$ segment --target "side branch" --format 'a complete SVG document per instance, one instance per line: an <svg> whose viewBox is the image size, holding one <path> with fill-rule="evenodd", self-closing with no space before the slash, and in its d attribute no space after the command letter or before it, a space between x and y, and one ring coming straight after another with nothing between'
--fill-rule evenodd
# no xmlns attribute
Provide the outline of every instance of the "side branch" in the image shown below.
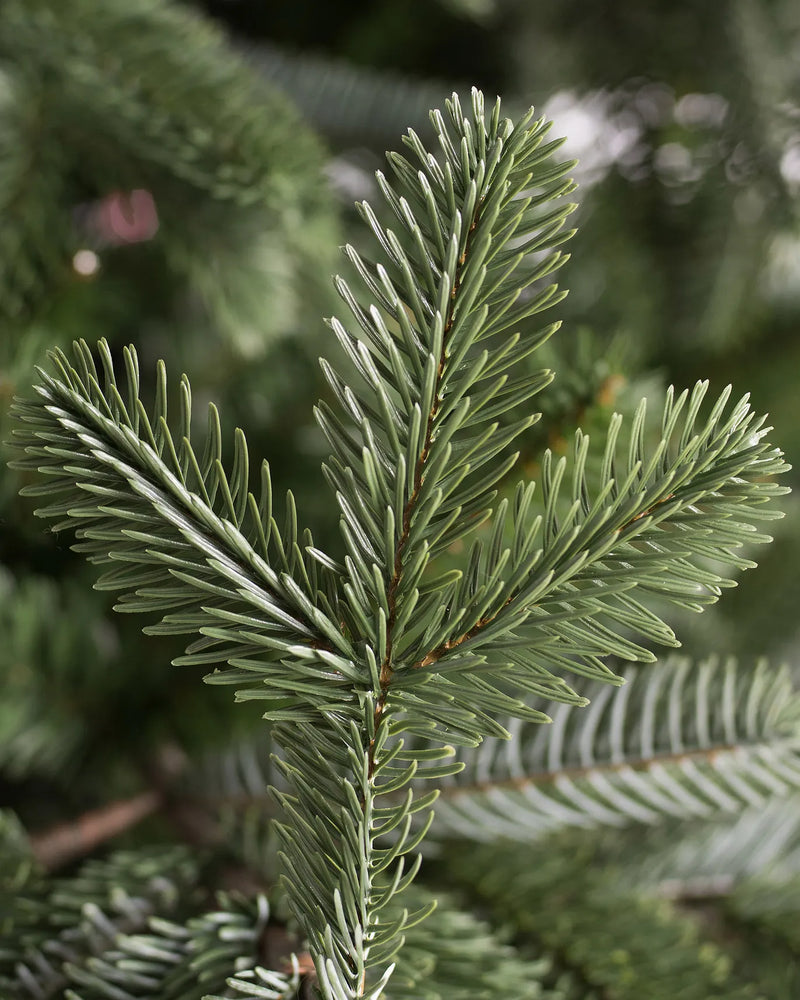
<svg viewBox="0 0 800 1000"><path fill-rule="evenodd" d="M495 611L481 618L465 632L456 638L446 640L419 661L413 665L412 669L422 669L436 663L447 654L469 640L480 634L482 630L491 624L509 605L513 604L518 592L515 592L507 597L501 606ZM670 500L674 499L674 494L670 494L648 508L638 513L622 525L615 529L615 533L618 537L635 523L645 517L649 516L662 505ZM537 607L535 602L530 607Z"/></svg>
<svg viewBox="0 0 800 1000"><path fill-rule="evenodd" d="M53 458L53 450L44 444L43 413L51 430L57 430L82 464L69 472L78 478L74 487L61 481L28 487L22 492L39 497L62 491L73 505L68 515L77 522L77 533L83 552L129 549L134 555L125 562L151 565L153 576L146 591L118 570L99 581L100 588L122 591L120 601L127 609L159 612L172 607L169 595L162 606L160 590L173 586L177 580L203 604L208 592L219 594L221 578L230 592L226 595L296 629L297 636L314 648L335 652L333 645L303 606L282 588L277 574L252 546L244 528L245 514L238 517L190 491L182 476L171 470L158 451L126 417L108 417L91 397L88 380L73 372L73 385L69 385L70 362L57 352L54 356L65 377L44 375L44 384L38 390L44 401L19 401L14 408L20 420L33 422L34 428L15 431L22 439L17 446L29 455L12 463L13 467L59 473L65 459ZM148 536L149 546L133 550L128 537L134 528ZM62 515L65 504L42 507L37 513L51 517ZM177 453L166 425L157 429L164 436L167 453ZM93 523L101 514L105 516L101 542ZM247 516L258 506L253 494L247 493ZM223 491L230 495L229 483L222 479ZM183 553L176 542L192 553Z"/></svg>

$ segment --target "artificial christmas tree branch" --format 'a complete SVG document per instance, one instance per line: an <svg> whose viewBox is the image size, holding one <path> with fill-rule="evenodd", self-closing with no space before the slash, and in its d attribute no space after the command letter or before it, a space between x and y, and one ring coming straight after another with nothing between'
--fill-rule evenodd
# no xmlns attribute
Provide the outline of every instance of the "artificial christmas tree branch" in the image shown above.
<svg viewBox="0 0 800 1000"><path fill-rule="evenodd" d="M53 372L41 372L35 400L17 402L19 467L44 474L26 493L45 498L39 514L77 531L79 551L107 569L96 586L121 592L117 610L161 616L146 632L190 637L180 664L211 667L210 683L237 685L237 699L261 701L278 751L280 821L275 823L287 901L307 943L324 1000L392 997L392 973L406 939L436 904L413 888L436 795L488 737L508 737L512 725L548 722L544 699L573 712L588 701L565 675L596 684L624 682L605 660L652 662L652 646L678 644L659 612L663 604L700 611L733 582L711 565L752 566L739 551L745 543L766 541L752 523L775 515L767 503L784 491L772 481L786 467L745 398L731 407L728 389L703 413L707 384L666 398L654 446L647 442L642 404L624 441L622 418L614 416L600 452L578 431L571 461L542 457L540 485L520 481L512 498L491 507L517 457L511 447L538 418L530 403L554 376L522 365L559 326L537 327L538 314L564 297L548 279L562 263L570 164L554 159L559 143L545 141L548 124L529 113L514 125L474 91L466 109L455 95L432 119L439 150L430 153L412 131L405 138L409 158L391 153L392 181L378 174L378 186L399 230L387 228L367 203L359 207L375 239L375 260L347 247L359 284L336 283L357 333L336 318L330 324L353 372L347 377L323 362L332 397L316 413L332 452L323 470L338 503L343 559L334 558L301 529L292 494L287 496L285 530L278 530L267 463L253 493L247 445L237 430L230 473L223 466L221 425L213 406L204 450L194 450L189 380L180 382L177 421L168 423L166 371L161 365L152 411L142 403L136 351L127 348L119 366L107 344L53 353ZM455 544L473 537L466 561L447 567ZM283 987L272 982L259 995L276 997Z"/></svg>

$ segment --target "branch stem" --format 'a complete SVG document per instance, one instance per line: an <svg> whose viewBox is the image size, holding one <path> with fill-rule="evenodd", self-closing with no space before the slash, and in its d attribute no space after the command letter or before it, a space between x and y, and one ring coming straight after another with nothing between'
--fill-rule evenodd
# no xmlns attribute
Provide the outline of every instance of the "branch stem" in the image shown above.
<svg viewBox="0 0 800 1000"><path fill-rule="evenodd" d="M434 424L442 403L440 392L447 358L447 350L455 316L455 308L463 270L469 255L469 250L480 216L483 199L477 199L465 241L465 247L458 260L448 300L447 316L445 321L433 395L427 418L424 440L414 471L413 488L404 507L401 522L401 533L396 548L392 575L387 592L388 617L387 626L386 652L380 668L380 690L374 711L373 732L377 733L386 705L394 671L392 659L393 634L397 616L396 600L403 573L405 549L408 542L412 517L417 506L432 442ZM375 765L374 752L375 736L372 737L369 750L368 774L372 777Z"/></svg>
<svg viewBox="0 0 800 1000"><path fill-rule="evenodd" d="M455 798L466 795L503 789L525 788L553 784L556 779L578 780L594 773L619 773L626 770L644 771L655 765L675 764L698 759L713 763L718 755L736 752L738 746L726 744L717 746L672 753L657 754L651 757L626 760L618 762L602 762L596 765L565 767L555 771L547 771L494 781L480 782L443 788L440 793L442 799Z"/></svg>

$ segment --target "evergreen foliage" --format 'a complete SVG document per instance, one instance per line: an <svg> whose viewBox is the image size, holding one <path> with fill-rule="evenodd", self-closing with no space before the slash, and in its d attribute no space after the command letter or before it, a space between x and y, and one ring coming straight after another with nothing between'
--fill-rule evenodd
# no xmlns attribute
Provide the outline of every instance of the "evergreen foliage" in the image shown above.
<svg viewBox="0 0 800 1000"><path fill-rule="evenodd" d="M163 263L182 276L191 296L204 304L195 318L209 315L216 333L226 334L251 354L266 335L286 333L301 316L320 258L320 238L333 235L325 193L316 179L323 161L317 138L302 125L294 108L231 52L215 29L175 4L146 0L134 8L111 0L78 0L65 5L45 0L9 0L0 10L0 115L3 123L0 153L0 204L4 221L0 245L0 309L8 327L40 319L41 307L71 298L69 280L73 253L88 244L102 250L106 237L91 230L92 203L105 196L139 190L155 193ZM273 323L266 325L252 288L259 283L273 291ZM86 107L92 107L91 128L82 124ZM123 198L121 213L134 211Z"/></svg>
<svg viewBox="0 0 800 1000"><path fill-rule="evenodd" d="M671 607L699 612L735 582L729 574L755 565L742 547L769 540L753 523L778 516L769 502L787 491L773 480L787 468L745 398L731 404L729 388L708 406L706 382L667 396L652 435L644 402L628 424L614 414L599 449L579 430L570 459L544 451L537 482L509 483L516 441L538 418L529 405L554 374L526 363L559 327L538 319L564 297L549 277L562 264L571 186L545 120L526 115L514 125L475 90L466 109L456 96L431 116L438 147L435 156L411 130L377 183L398 230L388 228L367 202L359 210L374 237L372 253L345 248L358 283L335 282L351 319L330 321L349 370L321 362L331 392L316 417L332 451L323 472L339 506L342 556L324 551L302 524L291 492L278 515L267 462L252 475L245 435L237 430L226 472L220 417L212 404L203 448L193 444L193 404L187 377L174 389L161 363L150 408L142 401L140 363L132 347L115 359L107 342L52 353L51 371L40 371L35 398L16 402L15 469L40 475L22 491L44 501L37 513L78 534L77 550L105 569L94 586L118 593L117 611L146 614L152 636L189 636L176 665L210 667L209 683L235 686L237 701L259 701L274 740L280 885L324 998L503 995L525 981L531 997L583 988L557 976L561 966L610 995L670 995L690 975L699 997L747 995L727 989L726 961L699 941L694 925L646 902L629 902L577 875L574 857L538 866L530 886L506 873L501 852L491 860L489 884L559 901L559 918L538 907L515 922L556 959L531 968L449 903L426 925L436 897L413 886L437 795L478 774L492 806L481 810L477 837L518 828L526 840L554 817L568 824L638 822L727 810L797 784L797 708L782 674L668 660L660 667L637 667L618 694L626 661L653 662L652 646L678 645L662 616ZM297 958L269 973L259 959L270 908L222 897L218 909L172 924L112 895L116 922L89 903L78 934L84 962L63 953L68 998L186 997L227 988L245 996L280 997L308 987L310 971ZM521 768L554 786L521 807L502 788ZM30 961L13 971L17 991L35 976ZM510 755L496 754L497 739L512 740ZM654 952L667 956L664 969L646 962ZM600 923L608 937L595 941L588 929ZM120 863L112 859L102 870L107 883ZM569 875L569 895L555 893Z"/></svg>
<svg viewBox="0 0 800 1000"><path fill-rule="evenodd" d="M735 661L709 660L699 664L669 656L662 663L626 671L626 685L617 689L598 685L586 691L590 706L578 714L565 705L552 706L553 727L543 728L515 720L507 722L513 739L505 743L487 742L466 757L464 770L442 783L434 831L456 833L474 840L535 839L561 827L623 826L630 823L656 824L670 818L712 818L723 813L739 813L743 805L762 807L771 796L784 797L799 786L797 720L800 703L787 672L762 663L753 670L741 669Z"/></svg>
<svg viewBox="0 0 800 1000"><path fill-rule="evenodd" d="M790 476L758 411L766 399L786 452L796 451L796 104L798 75L790 55L800 24L792 4L755 1L701 11L689 0L604 15L581 0L526 6L498 0L442 0L425 11L382 0L360 16L333 2L311 20L292 10L206 2L231 23L266 20L267 43L231 44L188 4L164 0L9 0L0 7L0 436L15 439L14 470L0 478L0 993L7 1000L307 1000L316 997L608 1000L638 997L795 1000L800 984L800 735L796 673L797 519L773 509ZM126 212L143 190L159 226L143 243L118 241L98 224L110 204ZM480 92L426 114L464 75L464 67L504 104L485 108ZM410 124L403 148L374 176L379 149ZM552 283L565 255L574 223L569 299ZM759 408L697 378L751 387ZM335 243L346 241L343 274L328 293ZM72 255L90 250L98 272L81 275ZM21 486L56 531L43 531ZM337 212L335 192L360 201ZM303 118L334 146L326 153ZM49 345L50 366L30 373Z"/></svg>
<svg viewBox="0 0 800 1000"><path fill-rule="evenodd" d="M144 926L152 913L170 913L180 904L198 876L197 865L186 847L176 846L141 852L119 852L104 860L87 862L76 877L48 883L24 855L14 841L20 839L11 819L4 816L3 860L10 863L4 869L2 888L8 907L3 914L3 944L0 953L0 983L8 996L29 998L58 995L70 981L80 981L83 962L91 966L121 933L129 933Z"/></svg>
<svg viewBox="0 0 800 1000"><path fill-rule="evenodd" d="M478 892L502 918L512 918L521 936L544 942L548 950L582 979L580 996L609 996L626 1000L646 995L656 1000L679 996L691 1000L739 1000L756 995L749 986L739 987L731 975L730 959L718 948L701 940L696 924L685 915L675 913L665 901L619 891L611 872L591 872L591 850L583 854L572 845L571 855L551 842L546 850L537 851L531 863L521 872L515 851L504 845L482 847L471 854L469 880L477 883ZM540 905L547 898L554 907Z"/></svg>

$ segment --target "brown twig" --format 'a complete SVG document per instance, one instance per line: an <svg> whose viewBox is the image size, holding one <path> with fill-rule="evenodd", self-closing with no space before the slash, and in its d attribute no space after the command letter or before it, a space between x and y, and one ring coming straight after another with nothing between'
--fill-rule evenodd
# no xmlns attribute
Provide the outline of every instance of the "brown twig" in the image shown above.
<svg viewBox="0 0 800 1000"><path fill-rule="evenodd" d="M157 792L147 791L128 799L117 801L85 813L75 819L62 823L31 838L31 845L34 856L44 868L50 871L57 869L78 858L88 855L98 846L132 827L159 809L163 800Z"/></svg>

